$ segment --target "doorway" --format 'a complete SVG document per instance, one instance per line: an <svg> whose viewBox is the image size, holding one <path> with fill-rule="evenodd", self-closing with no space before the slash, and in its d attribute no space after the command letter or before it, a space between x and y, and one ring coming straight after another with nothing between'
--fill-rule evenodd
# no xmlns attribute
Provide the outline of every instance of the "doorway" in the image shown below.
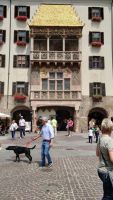
<svg viewBox="0 0 113 200"><path fill-rule="evenodd" d="M95 125L98 125L100 128L101 123L103 119L108 117L108 113L106 112L107 111L102 108L97 108L99 107L95 108L94 108L89 111L88 119L88 123L89 125L89 121L93 119L95 120Z"/></svg>
<svg viewBox="0 0 113 200"><path fill-rule="evenodd" d="M56 118L58 125L58 130L61 131L66 131L66 129L67 119L71 118L69 117L74 118L71 116L71 112L67 110L63 109L60 109L56 111Z"/></svg>

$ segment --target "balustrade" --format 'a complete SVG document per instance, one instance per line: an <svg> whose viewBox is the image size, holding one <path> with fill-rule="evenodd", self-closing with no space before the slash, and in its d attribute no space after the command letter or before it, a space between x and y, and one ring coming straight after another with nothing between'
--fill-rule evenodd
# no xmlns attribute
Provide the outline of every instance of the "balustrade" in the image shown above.
<svg viewBox="0 0 113 200"><path fill-rule="evenodd" d="M34 51L32 52L31 53L31 60L44 61L81 61L81 52L77 51Z"/></svg>
<svg viewBox="0 0 113 200"><path fill-rule="evenodd" d="M32 91L31 94L31 99L38 100L81 100L81 91Z"/></svg>

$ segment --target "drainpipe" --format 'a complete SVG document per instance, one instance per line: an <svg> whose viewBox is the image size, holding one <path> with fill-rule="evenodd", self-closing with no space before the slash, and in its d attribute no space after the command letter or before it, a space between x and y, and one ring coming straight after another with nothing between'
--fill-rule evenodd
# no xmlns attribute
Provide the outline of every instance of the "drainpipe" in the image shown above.
<svg viewBox="0 0 113 200"><path fill-rule="evenodd" d="M112 48L112 72L113 70L113 0L112 0L111 5L111 34Z"/></svg>
<svg viewBox="0 0 113 200"><path fill-rule="evenodd" d="M11 50L11 8L12 0L10 0L9 11L10 9L9 23L9 49L8 47L9 53L8 66L8 75L7 88L7 110L9 107L9 85L10 71L10 60L11 52L10 54Z"/></svg>

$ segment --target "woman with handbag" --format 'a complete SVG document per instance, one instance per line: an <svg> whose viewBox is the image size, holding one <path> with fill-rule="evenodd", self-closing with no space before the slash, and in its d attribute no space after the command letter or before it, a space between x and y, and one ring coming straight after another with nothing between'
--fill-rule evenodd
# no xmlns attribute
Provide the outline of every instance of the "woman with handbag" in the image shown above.
<svg viewBox="0 0 113 200"><path fill-rule="evenodd" d="M101 130L102 134L98 141L96 150L96 154L99 158L99 162L98 173L99 177L103 183L103 196L102 200L113 200L113 138L112 140L111 135L113 128L113 124L111 120L107 118L105 118L102 122L101 126Z"/></svg>

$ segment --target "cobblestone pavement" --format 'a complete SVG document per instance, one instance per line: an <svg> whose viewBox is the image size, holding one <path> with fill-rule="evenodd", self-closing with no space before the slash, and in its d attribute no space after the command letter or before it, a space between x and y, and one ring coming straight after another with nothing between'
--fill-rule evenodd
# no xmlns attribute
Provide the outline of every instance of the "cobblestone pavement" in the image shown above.
<svg viewBox="0 0 113 200"><path fill-rule="evenodd" d="M2 149L0 152L0 200L100 200L102 196L102 184L98 177L97 173L96 168L98 164L98 160L95 155L96 143L90 144L88 143L87 134L74 134L70 137L66 137L66 132L59 132L54 141L54 145L51 150L51 154L54 162L51 168L46 167L44 168L40 168L38 163L40 159L40 149L41 141L37 140L29 146L36 144L36 148L30 152L32 153L33 161L30 165L28 159L23 155L21 155L21 162L14 162L15 154L11 151L6 151L5 147L9 145L23 145L34 135L27 133L26 137L20 140L18 136L13 142L10 138L10 136L0 137L0 141L2 144Z"/></svg>

